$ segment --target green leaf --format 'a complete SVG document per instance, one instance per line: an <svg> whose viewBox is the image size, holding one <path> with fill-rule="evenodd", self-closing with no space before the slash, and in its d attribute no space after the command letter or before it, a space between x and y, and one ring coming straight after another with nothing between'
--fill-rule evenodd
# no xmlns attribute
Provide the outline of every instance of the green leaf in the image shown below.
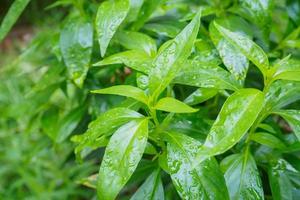
<svg viewBox="0 0 300 200"><path fill-rule="evenodd" d="M272 80L278 80L278 79L294 81L300 81L300 60L290 59L289 56L281 60L277 63L275 65L272 69L274 72L272 76Z"/></svg>
<svg viewBox="0 0 300 200"><path fill-rule="evenodd" d="M269 69L269 63L268 58L264 51L256 44L250 39L242 34L241 33L233 32L230 30L221 26L215 22L214 21L214 25L219 32L228 42L234 46L242 53L259 68L261 72L265 75L267 70Z"/></svg>
<svg viewBox="0 0 300 200"><path fill-rule="evenodd" d="M114 134L111 138L106 149L100 168L99 172L97 190L98 198L102 200L111 200L115 199L119 192L129 179L135 170L142 156L147 143L148 131L148 122L147 118L142 120L132 121L120 127Z"/></svg>
<svg viewBox="0 0 300 200"><path fill-rule="evenodd" d="M293 196L292 192L293 188L293 186L288 176L287 171L286 169L288 164L285 160L281 159L279 159L276 163L272 164L268 171L269 180L272 193L272 196L274 200L291 200Z"/></svg>
<svg viewBox="0 0 300 200"><path fill-rule="evenodd" d="M72 110L60 120L59 125L58 123L59 128L57 134L56 141L59 143L64 141L72 132L75 129L82 118L86 110L86 108L85 106L81 106Z"/></svg>
<svg viewBox="0 0 300 200"><path fill-rule="evenodd" d="M140 51L132 50L131 51L127 51L115 54L108 57L92 65L95 66L102 66L114 64L124 64L128 67L133 69L144 73L147 74L150 72L152 60L146 53Z"/></svg>
<svg viewBox="0 0 300 200"><path fill-rule="evenodd" d="M124 96L132 98L138 101L142 102L147 105L148 103L148 98L144 91L136 87L129 85L116 85L118 86L114 86L107 88L96 90L91 91L92 93L103 94L111 94Z"/></svg>
<svg viewBox="0 0 300 200"><path fill-rule="evenodd" d="M165 112L180 113L188 113L197 112L198 110L199 109L195 109L180 101L174 98L169 97L165 97L165 98L160 99L157 103L154 108L158 110L167 111Z"/></svg>
<svg viewBox="0 0 300 200"><path fill-rule="evenodd" d="M258 116L263 107L264 103L264 95L261 91L254 89L242 89L237 91L228 98L225 102L207 137L207 138L202 148L203 153L200 152L200 156L201 158L201 153L204 157L217 155L223 153L229 149L237 143L246 133L252 125Z"/></svg>
<svg viewBox="0 0 300 200"><path fill-rule="evenodd" d="M187 59L190 54L200 26L200 20L201 12L200 10L194 18L173 40L169 41L162 46L153 62L153 69L150 73L150 77L149 84L150 93L154 96L154 99L162 92L173 79L176 75L179 69L179 63L183 63Z"/></svg>
<svg viewBox="0 0 300 200"><path fill-rule="evenodd" d="M149 36L145 34L137 32L125 31L119 31L115 36L119 43L126 48L132 50L143 51L149 55L150 56L155 56L156 54L157 49L155 40L154 40Z"/></svg>
<svg viewBox="0 0 300 200"><path fill-rule="evenodd" d="M159 22L161 23L148 23L144 25L143 29L144 29L150 32L156 33L158 35L167 36L165 37L173 38L180 33L181 30L182 29L174 24L170 23L165 23Z"/></svg>
<svg viewBox="0 0 300 200"><path fill-rule="evenodd" d="M278 81L272 83L266 92L266 98L265 113L268 114L269 112L276 111L300 99L300 83L298 82L287 81L281 80L276 80Z"/></svg>
<svg viewBox="0 0 300 200"><path fill-rule="evenodd" d="M238 82L237 82L229 72L225 70L220 67L210 64L205 64L200 62L194 61L189 61L185 63L184 62L182 71L178 73L176 77L173 82L179 84L187 85L206 88L212 88L221 90L222 89L226 89L235 91L236 90L241 87L240 86Z"/></svg>
<svg viewBox="0 0 300 200"><path fill-rule="evenodd" d="M133 22L131 21L136 21L139 13L144 3L144 0L130 0L130 10L126 18L126 21Z"/></svg>
<svg viewBox="0 0 300 200"><path fill-rule="evenodd" d="M87 147L91 147L92 149L97 148L99 144L102 145L106 140L106 138L101 136L107 136L105 135L110 134L116 129L123 124L126 123L131 120L138 119L143 117L144 116L132 110L126 108L118 107L120 108L115 108L108 111L99 116L97 119L93 121L89 124L88 129L84 134L80 135L73 136L72 139L74 142L78 143L77 147L75 148L75 152L78 159L80 160L80 154L83 149Z"/></svg>
<svg viewBox="0 0 300 200"><path fill-rule="evenodd" d="M0 28L0 44L5 37L16 22L19 17L30 1L31 0L15 0L12 4L7 13L3 19Z"/></svg>
<svg viewBox="0 0 300 200"><path fill-rule="evenodd" d="M131 198L130 200L142 200L140 199L149 200L164 200L164 192L162 182L160 176L160 170L158 169L153 172L140 187Z"/></svg>
<svg viewBox="0 0 300 200"><path fill-rule="evenodd" d="M96 25L97 36L100 47L101 56L104 57L107 48L112 38L121 24L125 19L129 11L130 7L130 5L129 0L115 0L113 1L106 1L102 3L101 4L98 9L95 23Z"/></svg>
<svg viewBox="0 0 300 200"><path fill-rule="evenodd" d="M241 1L241 3L237 11L239 14L256 25L259 29L259 35L261 35L261 39L263 43L268 46L269 40L269 35L271 30L272 20L272 15L274 11L272 9L274 1L272 0L266 0L268 1L262 0L243 0L245 1Z"/></svg>
<svg viewBox="0 0 300 200"><path fill-rule="evenodd" d="M193 168L192 165L199 148L201 147L201 143L194 139L185 135L177 133L165 133L166 138L167 142L167 162L172 181L175 186L177 191L182 199L188 199L192 200L197 199L224 200L229 199L228 194L223 175L219 168L218 164L214 158L209 158Z"/></svg>
<svg viewBox="0 0 300 200"><path fill-rule="evenodd" d="M276 111L272 113L277 114L284 118L288 123L290 125L299 141L300 141L300 111L298 110L278 110L280 111Z"/></svg>
<svg viewBox="0 0 300 200"><path fill-rule="evenodd" d="M247 57L242 53L240 51L237 47L232 44L223 36L219 32L214 25L214 23L210 23L209 30L211 38L219 52L220 56L222 59L224 64L229 71L234 75L236 79L241 80L245 79L248 70L249 64ZM217 20L217 23L228 29L232 30L234 32L241 32L246 36L251 33L251 31L248 24L241 18L233 16L230 16L227 18Z"/></svg>
<svg viewBox="0 0 300 200"><path fill-rule="evenodd" d="M89 68L90 59L91 59L93 40L93 29L91 24L87 22L84 22L79 19L74 19L69 22L65 24L60 36L60 47L63 58L65 63L67 67L68 74L78 87L82 87L84 81Z"/></svg>
<svg viewBox="0 0 300 200"><path fill-rule="evenodd" d="M240 154L234 154L227 157L222 161L221 166L222 170L226 173L224 175L226 182L227 187L230 195L230 199L235 200L241 200L239 199L248 200L248 199L263 200L264 198L264 194L256 163L248 149L244 153Z"/></svg>
<svg viewBox="0 0 300 200"><path fill-rule="evenodd" d="M144 2L138 14L137 19L132 26L132 29L135 30L139 30L150 17L156 9L159 6L162 1L163 0L155 0L147 1L149 0L144 0Z"/></svg>
<svg viewBox="0 0 300 200"><path fill-rule="evenodd" d="M185 103L189 105L195 105L204 102L218 94L218 90L217 89L209 88L199 88L195 91L184 100L184 104Z"/></svg>
<svg viewBox="0 0 300 200"><path fill-rule="evenodd" d="M272 148L277 149L285 149L286 147L286 145L279 139L275 136L269 133L263 132L260 132L253 134L250 136L251 140L252 140L263 145L265 145Z"/></svg>

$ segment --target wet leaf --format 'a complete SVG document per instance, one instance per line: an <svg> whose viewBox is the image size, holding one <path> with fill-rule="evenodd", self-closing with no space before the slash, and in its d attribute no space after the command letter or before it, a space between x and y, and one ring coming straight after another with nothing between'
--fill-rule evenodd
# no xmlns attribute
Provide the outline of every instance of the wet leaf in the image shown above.
<svg viewBox="0 0 300 200"><path fill-rule="evenodd" d="M269 63L268 58L264 51L256 44L250 39L242 34L241 33L233 32L230 30L221 26L215 22L214 21L214 25L219 32L228 42L234 46L258 67L263 74L266 74L266 72L269 68Z"/></svg>
<svg viewBox="0 0 300 200"><path fill-rule="evenodd" d="M219 93L217 89L209 88L199 88L195 91L184 100L184 104L185 103L189 105L195 105L206 101L212 98Z"/></svg>
<svg viewBox="0 0 300 200"><path fill-rule="evenodd" d="M193 61L189 61L183 64L182 65L183 69L176 77L173 82L176 83L180 84L193 86L206 88L223 89L233 90L234 91L241 87L240 86L239 84L233 77L230 73L220 67L214 65L201 63L202 62Z"/></svg>
<svg viewBox="0 0 300 200"><path fill-rule="evenodd" d="M272 71L274 71L272 75L272 81L280 79L285 80L296 81L300 81L300 60L290 59L289 56L281 60L277 63L275 65L272 69Z"/></svg>
<svg viewBox="0 0 300 200"><path fill-rule="evenodd" d="M157 49L156 44L154 39L147 35L139 32L125 31L120 31L116 34L116 38L121 45L128 49L132 50L143 51L149 55L150 56L155 56L156 54Z"/></svg>
<svg viewBox="0 0 300 200"><path fill-rule="evenodd" d="M288 123L290 125L299 141L300 141L300 111L298 110L278 110L280 111L276 111L272 113L277 114L284 118Z"/></svg>
<svg viewBox="0 0 300 200"><path fill-rule="evenodd" d="M112 38L121 24L125 19L129 11L130 5L130 4L129 0L115 0L113 1L106 1L102 3L101 4L98 9L95 23L96 25L97 36L100 47L101 56L104 57L107 48Z"/></svg>
<svg viewBox="0 0 300 200"><path fill-rule="evenodd" d="M160 175L160 170L155 170L145 181L135 193L131 198L130 200L138 200L142 199L149 200L164 200L164 192L162 183Z"/></svg>
<svg viewBox="0 0 300 200"><path fill-rule="evenodd" d="M80 154L83 149L87 147L90 147L95 148L100 144L102 145L106 140L106 138L101 136L104 136L108 134L110 134L120 126L125 123L129 122L131 120L138 119L143 117L142 115L132 110L125 108L120 107L118 108L112 109L106 112L101 115L95 120L90 123L88 127L88 129L84 134L80 135L73 136L72 139L74 142L78 143L76 149L75 147L75 152L78 159L80 159Z"/></svg>
<svg viewBox="0 0 300 200"><path fill-rule="evenodd" d="M185 135L177 133L166 133L167 147L167 162L172 181L175 186L177 191L182 199L191 199L189 200L200 199L223 200L229 199L228 194L223 175L219 168L218 164L214 158L210 158L204 161L198 165L194 168L192 166L196 155L201 145L201 143L194 139Z"/></svg>
<svg viewBox="0 0 300 200"><path fill-rule="evenodd" d="M65 24L60 36L60 47L63 59L67 67L68 74L74 82L78 87L82 87L84 81L89 68L90 61L92 52L93 38L93 32L92 25L88 22L84 22L80 20L73 19L73 20Z"/></svg>
<svg viewBox="0 0 300 200"><path fill-rule="evenodd" d="M237 91L228 98L225 102L207 137L207 138L202 148L202 153L198 154L201 161L201 154L204 157L217 155L223 153L229 149L237 143L246 133L252 125L258 116L263 107L264 103L264 95L261 91L254 89L242 89Z"/></svg>
<svg viewBox="0 0 300 200"><path fill-rule="evenodd" d="M147 74L149 73L151 68L152 60L146 53L140 51L132 50L131 51L127 51L115 54L108 57L92 65L95 66L102 66L114 64L123 64L133 69L144 73Z"/></svg>
<svg viewBox="0 0 300 200"><path fill-rule="evenodd" d="M175 113L188 113L197 112L198 110L199 109L195 109L189 106L183 102L180 101L174 98L169 97L165 97L165 98L160 99L157 103L154 108L158 110L160 110Z"/></svg>
<svg viewBox="0 0 300 200"><path fill-rule="evenodd" d="M226 173L224 175L226 182L227 187L230 195L230 199L235 200L242 200L240 199L246 200L251 199L264 200L264 194L256 163L248 149L244 153L240 154L234 154L227 157L222 161L221 166L222 170Z"/></svg>
<svg viewBox="0 0 300 200"><path fill-rule="evenodd" d="M142 120L138 120L132 121L120 127L114 134L111 138L107 146L100 168L99 172L97 188L98 198L105 200L111 200L115 199L119 192L129 179L135 170L141 158L143 153L146 146L148 134L148 122L147 118Z"/></svg>
<svg viewBox="0 0 300 200"><path fill-rule="evenodd" d="M123 96L132 98L138 101L142 102L147 105L148 103L148 98L144 91L136 87L129 85L117 85L119 86L114 86L107 88L90 91L93 93L100 94L111 94Z"/></svg>
<svg viewBox="0 0 300 200"><path fill-rule="evenodd" d="M270 112L278 110L300 99L300 83L298 82L279 80L277 81L272 83L271 85L266 92L266 102L265 109L264 113L268 114Z"/></svg>
<svg viewBox="0 0 300 200"><path fill-rule="evenodd" d="M155 0L147 1L149 0L144 0L144 2L138 14L137 19L132 26L132 29L135 30L139 30L150 17L156 9L159 6L162 1L163 0Z"/></svg>
<svg viewBox="0 0 300 200"><path fill-rule="evenodd" d="M277 149L285 149L286 147L286 146L280 139L273 135L269 133L263 132L260 132L253 134L250 136L251 140L252 140L260 144L265 145L272 148Z"/></svg>
<svg viewBox="0 0 300 200"><path fill-rule="evenodd" d="M293 186L290 179L289 178L287 172L287 167L290 167L289 163L282 159L279 159L278 161L271 165L271 166L268 171L269 180L273 198L275 200L288 200L293 199L293 193L292 195L293 190ZM294 168L290 170L294 171Z"/></svg>
<svg viewBox="0 0 300 200"><path fill-rule="evenodd" d="M241 53L239 49L228 41L216 28L212 22L209 28L210 35L226 67L236 78L236 79L241 80L245 79L248 70L249 64L247 57L242 53ZM247 37L251 38L251 31L248 24L241 18L233 16L229 16L228 18L215 20L219 24L226 28L238 33L243 34Z"/></svg>
<svg viewBox="0 0 300 200"><path fill-rule="evenodd" d="M160 49L158 54L153 62L153 69L150 73L149 86L150 92L154 97L154 99L163 91L176 75L179 69L179 63L182 63L190 54L200 26L200 18L201 12L199 11L198 13L190 23L172 40L164 44Z"/></svg>

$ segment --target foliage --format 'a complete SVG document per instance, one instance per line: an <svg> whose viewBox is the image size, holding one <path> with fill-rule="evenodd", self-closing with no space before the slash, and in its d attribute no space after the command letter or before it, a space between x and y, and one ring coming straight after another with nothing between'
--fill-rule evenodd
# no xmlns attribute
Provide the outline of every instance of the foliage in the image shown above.
<svg viewBox="0 0 300 200"><path fill-rule="evenodd" d="M29 46L16 58L10 59L10 63L0 68L0 111L0 158L1 164L0 196L9 199L85 199L97 198L102 200L123 199L258 199L300 199L300 193L300 30L300 3L296 0L245 0L241 1L155 0L59 0L46 8L68 13L64 17L60 15L56 25L51 24L51 32L47 24L41 27ZM0 31L0 40L6 34L28 2L16 0L3 21Z"/></svg>

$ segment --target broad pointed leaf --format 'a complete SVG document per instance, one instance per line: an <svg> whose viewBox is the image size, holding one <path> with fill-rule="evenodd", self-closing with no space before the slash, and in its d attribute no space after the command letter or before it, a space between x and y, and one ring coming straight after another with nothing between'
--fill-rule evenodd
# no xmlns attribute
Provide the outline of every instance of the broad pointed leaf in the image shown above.
<svg viewBox="0 0 300 200"><path fill-rule="evenodd" d="M209 29L210 35L216 47L217 48L226 68L237 78L235 79L241 80L245 79L248 70L249 64L247 57L242 53L241 53L239 49L233 45L224 37L223 37L215 27L213 23L211 23ZM233 16L229 16L228 18L222 19L217 20L218 24L220 24L225 27L235 32L238 32L245 35L247 37L252 38L246 34L251 34L249 26L243 19Z"/></svg>
<svg viewBox="0 0 300 200"><path fill-rule="evenodd" d="M113 1L106 1L104 2L99 6L96 18L96 26L97 36L100 47L101 56L104 57L107 48L112 38L121 24L125 19L129 11L130 5L129 0L115 0Z"/></svg>
<svg viewBox="0 0 300 200"><path fill-rule="evenodd" d="M132 121L120 127L114 134L111 138L108 144L100 167L98 179L97 190L98 198L101 200L111 200L115 199L119 192L129 179L135 170L142 156L145 149L147 143L148 131L148 122L147 118L142 120L138 120Z"/></svg>
<svg viewBox="0 0 300 200"><path fill-rule="evenodd" d="M200 26L200 18L201 12L199 11L198 13L190 23L172 40L167 42L166 44L162 46L153 62L153 69L150 74L149 86L150 92L155 98L162 92L173 79L176 75L179 69L179 64L186 60L190 54Z"/></svg>
<svg viewBox="0 0 300 200"><path fill-rule="evenodd" d="M276 111L272 113L277 114L284 118L288 123L290 125L299 141L300 141L300 110L278 110L280 111Z"/></svg>
<svg viewBox="0 0 300 200"><path fill-rule="evenodd" d="M246 200L250 199L263 200L264 198L264 194L256 163L248 149L244 153L231 155L223 160L221 164L221 169L225 172L224 176L225 176L226 183L230 196L230 200Z"/></svg>
<svg viewBox="0 0 300 200"><path fill-rule="evenodd" d="M204 64L200 62L194 61L188 61L183 64L183 69L176 77L173 82L175 83L199 87L219 89L226 89L235 91L236 90L241 87L240 86L238 82L237 82L229 72L217 66L209 64Z"/></svg>
<svg viewBox="0 0 300 200"><path fill-rule="evenodd" d="M148 98L144 91L136 87L129 85L116 85L118 86L114 86L107 88L90 91L93 93L102 94L111 94L123 96L129 97L141 102L142 102L147 105L148 103Z"/></svg>
<svg viewBox="0 0 300 200"><path fill-rule="evenodd" d="M142 115L132 110L125 108L119 107L121 108L115 108L108 111L99 116L97 119L93 121L89 124L88 129L84 134L80 135L73 136L72 139L74 142L78 143L77 147L75 148L75 152L78 159L80 159L80 154L83 149L87 147L94 148L106 141L106 137L101 137L103 136L107 136L105 135L110 134L120 126L125 123L126 123L131 120L138 119L143 117Z"/></svg>
<svg viewBox="0 0 300 200"><path fill-rule="evenodd" d="M289 177L288 176L288 172L287 167L291 165L284 160L280 158L277 162L272 164L268 171L269 180L272 193L272 196L274 200L289 200L293 199L293 186L291 181Z"/></svg>
<svg viewBox="0 0 300 200"><path fill-rule="evenodd" d="M201 145L201 143L194 139L185 135L177 133L166 133L167 147L167 163L172 180L175 186L177 191L182 199L193 200L197 199L220 200L224 200L229 199L228 194L223 175L219 168L218 164L214 158L210 158L204 161L198 165L193 169L192 164L199 149Z"/></svg>
<svg viewBox="0 0 300 200"><path fill-rule="evenodd" d="M134 69L134 70L142 72L146 74L148 74L151 68L152 63L152 59L145 53L141 51L131 50L132 51L127 51L115 54L108 57L92 65L95 66L102 66L114 64L123 64L130 68Z"/></svg>
<svg viewBox="0 0 300 200"><path fill-rule="evenodd" d="M160 170L155 170L146 180L140 187L136 192L131 198L130 200L138 200L142 199L147 200L164 200L164 192L162 183L160 175Z"/></svg>
<svg viewBox="0 0 300 200"><path fill-rule="evenodd" d="M78 87L82 87L84 81L89 68L90 61L92 52L93 38L93 31L91 23L81 21L80 19L74 19L66 24L61 32L60 39L60 47L64 61L67 67L68 74Z"/></svg>
<svg viewBox="0 0 300 200"><path fill-rule="evenodd" d="M229 97L225 102L207 137L202 149L205 153L204 153L203 157L217 155L223 153L229 149L233 146L245 135L248 130L252 125L258 116L263 107L264 103L264 95L261 91L254 89L241 89L236 92Z"/></svg>
<svg viewBox="0 0 300 200"><path fill-rule="evenodd" d="M268 58L264 51L256 44L250 39L246 36L240 33L234 32L228 29L221 26L215 22L214 25L221 35L230 43L234 46L258 67L263 74L266 74L266 72L269 68L269 63Z"/></svg>
<svg viewBox="0 0 300 200"><path fill-rule="evenodd" d="M275 82L273 82L266 92L266 107L264 112L266 113L279 110L280 109L300 99L300 83L298 82L290 81L278 80Z"/></svg>
<svg viewBox="0 0 300 200"><path fill-rule="evenodd" d="M184 100L184 104L185 103L189 105L195 105L203 102L208 100L209 99L213 98L214 96L218 94L218 90L217 89L209 88L199 88L195 91Z"/></svg>
<svg viewBox="0 0 300 200"><path fill-rule="evenodd" d="M253 134L250 136L251 140L252 140L263 145L265 145L272 148L278 149L282 149L286 148L286 146L280 139L273 135L269 133L263 132L260 132Z"/></svg>
<svg viewBox="0 0 300 200"><path fill-rule="evenodd" d="M156 44L154 39L147 35L139 32L124 31L120 31L116 34L116 38L121 45L128 49L132 50L143 51L149 55L150 56L155 56L157 49Z"/></svg>
<svg viewBox="0 0 300 200"><path fill-rule="evenodd" d="M188 113L197 112L198 110L199 109L195 109L180 101L174 98L169 97L165 97L165 98L160 99L157 103L154 108L158 110L159 110L176 113Z"/></svg>
<svg viewBox="0 0 300 200"><path fill-rule="evenodd" d="M277 63L272 70L274 70L274 74L273 75L272 80L279 80L277 79L296 81L300 81L300 60L291 59L290 60L288 56Z"/></svg>

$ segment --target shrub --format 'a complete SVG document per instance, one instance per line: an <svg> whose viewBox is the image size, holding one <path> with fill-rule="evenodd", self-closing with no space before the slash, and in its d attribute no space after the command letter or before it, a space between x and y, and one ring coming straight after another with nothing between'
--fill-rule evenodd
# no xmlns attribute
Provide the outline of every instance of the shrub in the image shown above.
<svg viewBox="0 0 300 200"><path fill-rule="evenodd" d="M284 1L268 0L221 1L173 0L113 0L101 1L65 0L56 2L47 8L68 13L58 25L51 25L52 30L42 27L28 49L1 76L3 93L0 97L0 106L4 115L1 121L3 136L8 137L7 132L15 135L12 141L25 142L26 150L14 147L21 154L25 151L30 163L36 158L41 166L49 162L49 168L55 167L49 178L46 172L41 172L41 182L54 179L53 193L57 192L58 185L67 188L64 198L91 198L94 193L81 185L96 189L98 199L167 199L300 199L300 112L299 108L300 84L299 36L300 32L300 3L296 0ZM32 191L36 198L38 187L30 187L35 180L35 176L29 176L30 170L23 166L15 173L13 165L5 164L7 169L22 182L11 187L12 191ZM16 0L3 21L0 31L1 41L29 2ZM47 159L28 144L32 140L40 144L39 151L46 145ZM21 67L31 58L30 74ZM40 73L34 61L46 66ZM8 153L11 145L4 145L1 151ZM0 185L10 185L9 175ZM50 195L49 198L60 200L61 196ZM8 163L9 158L3 155L3 163ZM16 157L17 164L26 156ZM63 183L55 182L56 177L61 177ZM16 195L0 190L6 196ZM55 158L61 165L54 165ZM17 72L22 69L21 78ZM78 177L73 178L75 170ZM60 10L57 6L66 7Z"/></svg>

